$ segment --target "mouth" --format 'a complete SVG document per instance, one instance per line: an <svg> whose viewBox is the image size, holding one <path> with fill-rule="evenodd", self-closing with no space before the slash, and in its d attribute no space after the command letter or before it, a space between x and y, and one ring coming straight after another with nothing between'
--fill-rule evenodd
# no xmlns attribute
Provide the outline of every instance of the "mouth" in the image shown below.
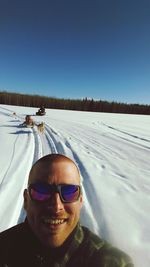
<svg viewBox="0 0 150 267"><path fill-rule="evenodd" d="M43 216L42 218L42 222L43 226L45 226L47 230L50 230L51 231L63 229L64 225L67 223L68 219L66 218L51 217L47 216Z"/></svg>
<svg viewBox="0 0 150 267"><path fill-rule="evenodd" d="M64 219L52 218L43 218L43 222L46 224L53 225L60 225L66 222L67 220L68 219Z"/></svg>

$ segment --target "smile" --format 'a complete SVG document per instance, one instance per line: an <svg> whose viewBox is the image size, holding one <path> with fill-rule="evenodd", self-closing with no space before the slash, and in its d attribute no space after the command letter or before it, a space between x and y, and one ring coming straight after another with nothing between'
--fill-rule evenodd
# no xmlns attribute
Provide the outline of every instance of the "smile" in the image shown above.
<svg viewBox="0 0 150 267"><path fill-rule="evenodd" d="M57 219L45 218L44 221L44 223L47 223L53 225L57 225L62 224L67 220L65 219Z"/></svg>

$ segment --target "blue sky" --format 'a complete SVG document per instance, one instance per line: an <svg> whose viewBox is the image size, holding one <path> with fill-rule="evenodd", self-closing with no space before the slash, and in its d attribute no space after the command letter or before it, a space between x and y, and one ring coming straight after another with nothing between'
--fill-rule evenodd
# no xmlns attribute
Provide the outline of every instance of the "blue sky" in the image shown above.
<svg viewBox="0 0 150 267"><path fill-rule="evenodd" d="M150 0L49 0L0 0L0 90L4 90L23 93L46 95L61 98L80 98L87 97L97 99L129 103L150 104Z"/></svg>

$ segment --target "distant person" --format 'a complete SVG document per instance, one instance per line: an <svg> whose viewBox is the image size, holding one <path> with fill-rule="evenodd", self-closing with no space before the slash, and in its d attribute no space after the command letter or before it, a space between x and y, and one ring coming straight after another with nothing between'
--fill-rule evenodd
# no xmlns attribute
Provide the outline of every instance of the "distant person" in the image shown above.
<svg viewBox="0 0 150 267"><path fill-rule="evenodd" d="M41 106L36 113L36 115L45 115L47 113L45 111L45 107L43 106Z"/></svg>
<svg viewBox="0 0 150 267"><path fill-rule="evenodd" d="M34 126L34 122L31 116L30 115L26 115L25 120L23 123L23 125L28 126L32 126L33 127Z"/></svg>
<svg viewBox="0 0 150 267"><path fill-rule="evenodd" d="M113 247L93 233L87 228L80 225L79 218L83 200L79 170L73 161L64 155L56 154L51 154L39 159L33 166L29 174L28 187L24 192L24 205L27 215L26 221L0 233L0 267L55 267L124 267L133 267L130 257L122 251Z"/></svg>
<svg viewBox="0 0 150 267"><path fill-rule="evenodd" d="M45 110L44 106L41 106L39 110L38 111L39 114L45 114Z"/></svg>
<svg viewBox="0 0 150 267"><path fill-rule="evenodd" d="M45 109L43 105L39 110L41 113L45 113Z"/></svg>

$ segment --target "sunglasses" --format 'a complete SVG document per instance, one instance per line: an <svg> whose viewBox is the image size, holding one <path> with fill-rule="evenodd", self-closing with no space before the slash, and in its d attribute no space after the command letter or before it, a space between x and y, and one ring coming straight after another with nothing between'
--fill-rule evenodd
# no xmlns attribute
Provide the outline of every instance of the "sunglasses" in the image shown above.
<svg viewBox="0 0 150 267"><path fill-rule="evenodd" d="M53 184L41 183L37 182L39 183L30 184L28 188L28 190L31 200L36 201L41 203L45 202L49 200L53 197L54 193L59 193L60 198L63 203L71 203L76 201L79 199L81 192L81 188L79 185L67 184L61 184L57 185Z"/></svg>

